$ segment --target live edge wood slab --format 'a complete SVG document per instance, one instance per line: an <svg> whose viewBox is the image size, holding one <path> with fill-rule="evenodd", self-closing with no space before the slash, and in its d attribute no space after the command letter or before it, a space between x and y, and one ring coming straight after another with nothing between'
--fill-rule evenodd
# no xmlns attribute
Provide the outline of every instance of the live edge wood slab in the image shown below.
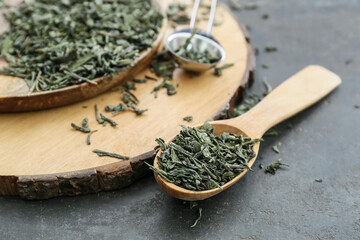
<svg viewBox="0 0 360 240"><path fill-rule="evenodd" d="M120 124L116 127L107 126L103 127L96 122L94 111L94 104L98 105L100 112L104 112L104 107L109 104L116 105L120 103L121 94L115 91L105 93L97 97L78 103L58 108L33 112L0 114L0 195L18 195L27 200L45 199L61 196L71 196L118 189L125 187L149 173L145 161L151 163L155 155L155 138L160 137L167 140L181 130L179 125L198 125L207 120L214 120L226 115L242 98L243 91L251 82L251 78L255 65L255 58L246 33L238 24L228 9L223 6L218 6L216 20L223 24L213 28L213 34L224 47L227 54L225 63L234 63L234 66L223 71L223 75L219 77L213 75L212 69L192 79L190 74L180 69L175 70L173 84L178 86L176 95L168 96L165 90L160 90L157 98L150 92L160 82L150 81L143 84L136 84L135 95L140 99L139 108L149 110L140 117L129 111L112 117L109 113L104 114ZM92 135L91 145L86 145L86 134L76 131L69 126L71 122L80 124L84 117L88 117L90 129L99 131ZM99 157L91 150L98 149L130 156L130 160L122 160L106 157ZM145 74L155 76L147 68L135 76L142 79ZM191 115L195 119L190 123L183 121L183 117ZM199 28L206 29L206 20L202 19L198 24ZM165 36L175 29L169 28Z"/></svg>

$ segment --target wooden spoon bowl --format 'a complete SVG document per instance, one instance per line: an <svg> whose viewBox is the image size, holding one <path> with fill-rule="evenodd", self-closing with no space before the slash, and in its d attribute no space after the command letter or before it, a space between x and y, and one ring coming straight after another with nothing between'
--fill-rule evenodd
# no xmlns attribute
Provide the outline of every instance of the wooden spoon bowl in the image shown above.
<svg viewBox="0 0 360 240"><path fill-rule="evenodd" d="M307 67L291 77L284 82L267 96L258 104L248 112L236 118L225 120L209 122L214 128L215 135L219 135L226 132L232 133L237 135L241 134L248 137L255 138L259 138L269 129L279 123L287 119L317 102L332 91L342 83L340 77L328 70L320 66L311 65ZM154 175L157 182L165 192L176 198L189 201L194 201L206 199L219 193L230 187L247 173L249 169L246 169L233 179L222 186L222 189L217 188L204 191L194 191L185 189L177 186L165 180L154 171ZM156 156L154 162L154 167L158 169L158 156L162 155L160 150ZM258 142L253 147L257 157L260 143ZM255 163L256 156L248 162L250 167Z"/></svg>
<svg viewBox="0 0 360 240"><path fill-rule="evenodd" d="M235 183L250 170L246 168L245 170L238 175L233 179L222 186L222 189L216 188L210 190L202 191L194 191L183 188L180 187L163 179L161 176L156 173L154 173L155 178L157 182L165 192L176 198L189 201L193 201L202 200L208 198L217 194L228 188ZM249 138L249 135L245 133L237 127L225 124L219 123L219 121L209 122L214 128L214 133L216 136L221 134L225 132L229 132L238 135L242 135ZM162 151L160 150L156 155L154 162L154 167L159 168L158 162L158 158L157 157L161 155ZM253 151L257 154L259 150L260 143L258 141L253 147ZM256 157L255 157L250 160L248 164L250 167L254 164ZM199 128L203 125L195 126Z"/></svg>

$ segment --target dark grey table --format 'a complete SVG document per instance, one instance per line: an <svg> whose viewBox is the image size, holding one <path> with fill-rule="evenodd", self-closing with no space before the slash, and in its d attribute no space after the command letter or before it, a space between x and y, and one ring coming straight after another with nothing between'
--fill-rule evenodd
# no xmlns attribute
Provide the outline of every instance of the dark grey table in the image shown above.
<svg viewBox="0 0 360 240"><path fill-rule="evenodd" d="M293 118L277 126L279 136L266 138L254 167L255 171L247 174L243 179L228 190L217 196L199 203L203 210L203 217L195 229L189 227L197 217L197 211L189 209L189 205L170 197L161 191L151 175L123 190L76 197L71 197L32 202L22 200L16 197L0 197L0 239L219 239L360 239L360 123L360 110L353 107L360 104L360 1L352 0L301 0L258 0L259 9L235 12L237 19L251 27L250 34L252 44L260 50L257 59L256 81L251 91L260 95L263 91L262 80L265 76L273 86L277 86L288 77L309 64L320 64L339 74L344 82L340 87L319 103ZM266 174L257 167L261 163L267 165L275 161L280 157L291 166L273 175ZM272 53L264 53L264 47L268 44L277 46L279 51ZM282 142L279 155L273 152L270 147ZM265 13L269 14L269 19L264 21L261 17ZM323 178L323 183L315 182L315 178ZM268 65L268 69L261 68L262 63ZM290 129L286 128L290 122L294 126ZM345 64L351 58L351 63Z"/></svg>

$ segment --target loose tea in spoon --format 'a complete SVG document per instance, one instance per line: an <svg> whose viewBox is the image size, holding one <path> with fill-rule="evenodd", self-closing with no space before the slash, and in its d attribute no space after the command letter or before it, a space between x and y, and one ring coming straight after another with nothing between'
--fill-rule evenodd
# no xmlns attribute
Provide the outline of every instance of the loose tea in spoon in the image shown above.
<svg viewBox="0 0 360 240"><path fill-rule="evenodd" d="M178 48L175 52L177 55L182 57L183 58L197 63L210 64L218 62L221 58L220 56L215 56L211 54L210 53L206 48L205 44L204 47L200 46L196 50L191 42L196 33L196 29L193 29L193 30L190 37L186 39L185 43Z"/></svg>
<svg viewBox="0 0 360 240"><path fill-rule="evenodd" d="M162 152L158 159L159 168L155 168L149 164L150 168L166 180L180 187L191 190L200 191L219 188L230 181L247 168L251 169L248 164L250 160L256 156L255 152L251 149L256 142L262 141L262 139L252 139L248 137L226 133L216 136L214 134L214 128L209 123L205 123L200 129L191 127L182 126L182 131L177 135L173 141L167 144L161 139L156 139Z"/></svg>

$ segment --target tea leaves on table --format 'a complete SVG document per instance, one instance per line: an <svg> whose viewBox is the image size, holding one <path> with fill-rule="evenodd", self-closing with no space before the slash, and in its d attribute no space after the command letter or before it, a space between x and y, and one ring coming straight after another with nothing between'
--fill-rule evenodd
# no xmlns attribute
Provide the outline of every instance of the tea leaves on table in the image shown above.
<svg viewBox="0 0 360 240"><path fill-rule="evenodd" d="M131 158L128 156L124 156L119 154L107 152L100 150L96 149L92 151L97 154L97 155L101 157L106 156L120 159L127 160Z"/></svg>
<svg viewBox="0 0 360 240"><path fill-rule="evenodd" d="M183 118L184 121L191 122L193 119L193 117L191 116L187 116Z"/></svg>
<svg viewBox="0 0 360 240"><path fill-rule="evenodd" d="M290 166L284 163L282 163L282 159L280 159L282 158L278 159L278 161L267 166L265 170L266 173L271 173L269 174L275 175L276 171L280 168L282 167L280 166Z"/></svg>

